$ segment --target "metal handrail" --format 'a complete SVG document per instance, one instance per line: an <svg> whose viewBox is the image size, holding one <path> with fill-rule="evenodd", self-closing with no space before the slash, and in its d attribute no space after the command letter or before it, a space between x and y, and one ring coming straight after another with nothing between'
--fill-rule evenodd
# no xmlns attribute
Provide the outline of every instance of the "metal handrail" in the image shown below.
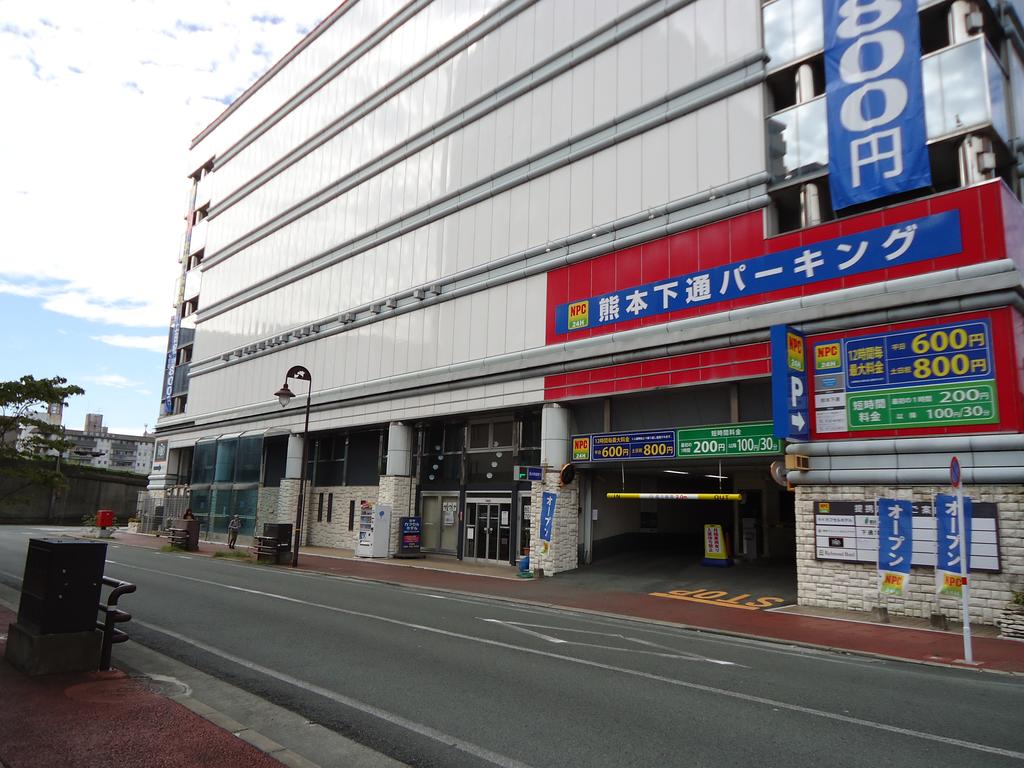
<svg viewBox="0 0 1024 768"><path fill-rule="evenodd" d="M104 585L113 587L107 599L107 603L98 605L98 609L104 613L104 620L96 622L96 627L103 632L103 638L99 670L109 670L111 661L112 645L130 640L127 633L115 627L115 624L130 621L132 615L117 607L117 602L122 595L135 592L138 587L134 584L104 576L101 581Z"/></svg>

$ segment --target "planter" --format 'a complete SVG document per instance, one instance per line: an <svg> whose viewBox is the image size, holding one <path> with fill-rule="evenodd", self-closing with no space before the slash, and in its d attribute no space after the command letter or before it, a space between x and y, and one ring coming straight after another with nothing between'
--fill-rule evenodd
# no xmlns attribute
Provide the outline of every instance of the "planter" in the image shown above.
<svg viewBox="0 0 1024 768"><path fill-rule="evenodd" d="M139 529L139 521L129 521L126 526L126 531L130 533L138 533Z"/></svg>
<svg viewBox="0 0 1024 768"><path fill-rule="evenodd" d="M1024 640L1024 606L1016 603L1007 603L997 621L1000 631L1000 636L1006 638Z"/></svg>

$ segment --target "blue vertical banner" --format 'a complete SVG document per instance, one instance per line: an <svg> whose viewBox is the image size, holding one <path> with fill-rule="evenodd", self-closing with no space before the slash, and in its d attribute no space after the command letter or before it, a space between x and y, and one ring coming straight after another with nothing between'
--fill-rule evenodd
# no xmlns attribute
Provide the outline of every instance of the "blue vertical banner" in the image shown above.
<svg viewBox="0 0 1024 768"><path fill-rule="evenodd" d="M542 495L542 499L540 523L540 539L544 542L550 542L552 533L553 521L557 499L557 493L545 491Z"/></svg>
<svg viewBox="0 0 1024 768"><path fill-rule="evenodd" d="M888 498L879 498L877 502L878 526L878 563L880 592L887 595L904 596L908 586L912 555L913 533L912 502L908 500L900 500Z"/></svg>
<svg viewBox="0 0 1024 768"><path fill-rule="evenodd" d="M176 312L171 321L169 332L165 370L164 393L164 414L169 415L173 414L174 409L173 402L174 377L176 366L176 358L180 335L180 315Z"/></svg>
<svg viewBox="0 0 1024 768"><path fill-rule="evenodd" d="M921 72L918 0L824 0L825 70L828 124L830 185L833 209L837 210L883 197L931 185Z"/></svg>
<svg viewBox="0 0 1024 768"><path fill-rule="evenodd" d="M792 328L784 325L775 325L770 330L771 352L771 371L774 436L785 439L806 440L809 436L809 416L807 392L807 372L804 335Z"/></svg>
<svg viewBox="0 0 1024 768"><path fill-rule="evenodd" d="M957 497L949 494L938 494L935 499L936 534L937 542L936 581L936 590L939 595L958 598L962 595L961 557L966 557L969 569L972 504L971 497L963 496L964 509L963 510L964 530L960 531L957 515Z"/></svg>

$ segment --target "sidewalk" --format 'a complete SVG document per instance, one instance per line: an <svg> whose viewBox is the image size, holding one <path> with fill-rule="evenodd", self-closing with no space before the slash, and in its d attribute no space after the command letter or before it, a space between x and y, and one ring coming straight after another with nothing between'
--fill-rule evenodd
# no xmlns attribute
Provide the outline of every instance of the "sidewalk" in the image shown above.
<svg viewBox="0 0 1024 768"><path fill-rule="evenodd" d="M0 605L0 689L4 705L0 707L0 765L9 768L179 768L201 765L228 768L280 768L282 763L233 734L117 670L31 677L18 672L3 657L9 624L14 622L17 614ZM309 765L303 761L295 761L293 765Z"/></svg>
<svg viewBox="0 0 1024 768"><path fill-rule="evenodd" d="M923 620L909 620L891 624L872 623L868 614L847 612L840 616L819 616L783 611L747 611L664 598L642 593L610 590L585 590L558 578L519 579L511 568L496 568L465 563L451 558L433 557L412 560L355 558L350 550L304 547L300 550L299 569L430 589L452 591L654 621L732 635L916 662L964 667L962 637L959 626L947 632L927 629ZM993 627L973 627L974 669L1024 675L1024 642L997 638ZM166 539L147 535L118 532L115 539L120 544L158 549L167 544ZM227 548L215 542L202 542L200 551L189 554L210 556Z"/></svg>

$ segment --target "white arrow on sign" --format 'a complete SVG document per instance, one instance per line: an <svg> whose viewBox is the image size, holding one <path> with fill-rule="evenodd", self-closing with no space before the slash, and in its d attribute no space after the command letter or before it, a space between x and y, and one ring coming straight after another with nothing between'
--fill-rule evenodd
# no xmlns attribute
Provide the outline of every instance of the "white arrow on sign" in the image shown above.
<svg viewBox="0 0 1024 768"><path fill-rule="evenodd" d="M797 429L795 430L802 432L806 423L801 411L795 413L791 413L791 421L792 425Z"/></svg>

